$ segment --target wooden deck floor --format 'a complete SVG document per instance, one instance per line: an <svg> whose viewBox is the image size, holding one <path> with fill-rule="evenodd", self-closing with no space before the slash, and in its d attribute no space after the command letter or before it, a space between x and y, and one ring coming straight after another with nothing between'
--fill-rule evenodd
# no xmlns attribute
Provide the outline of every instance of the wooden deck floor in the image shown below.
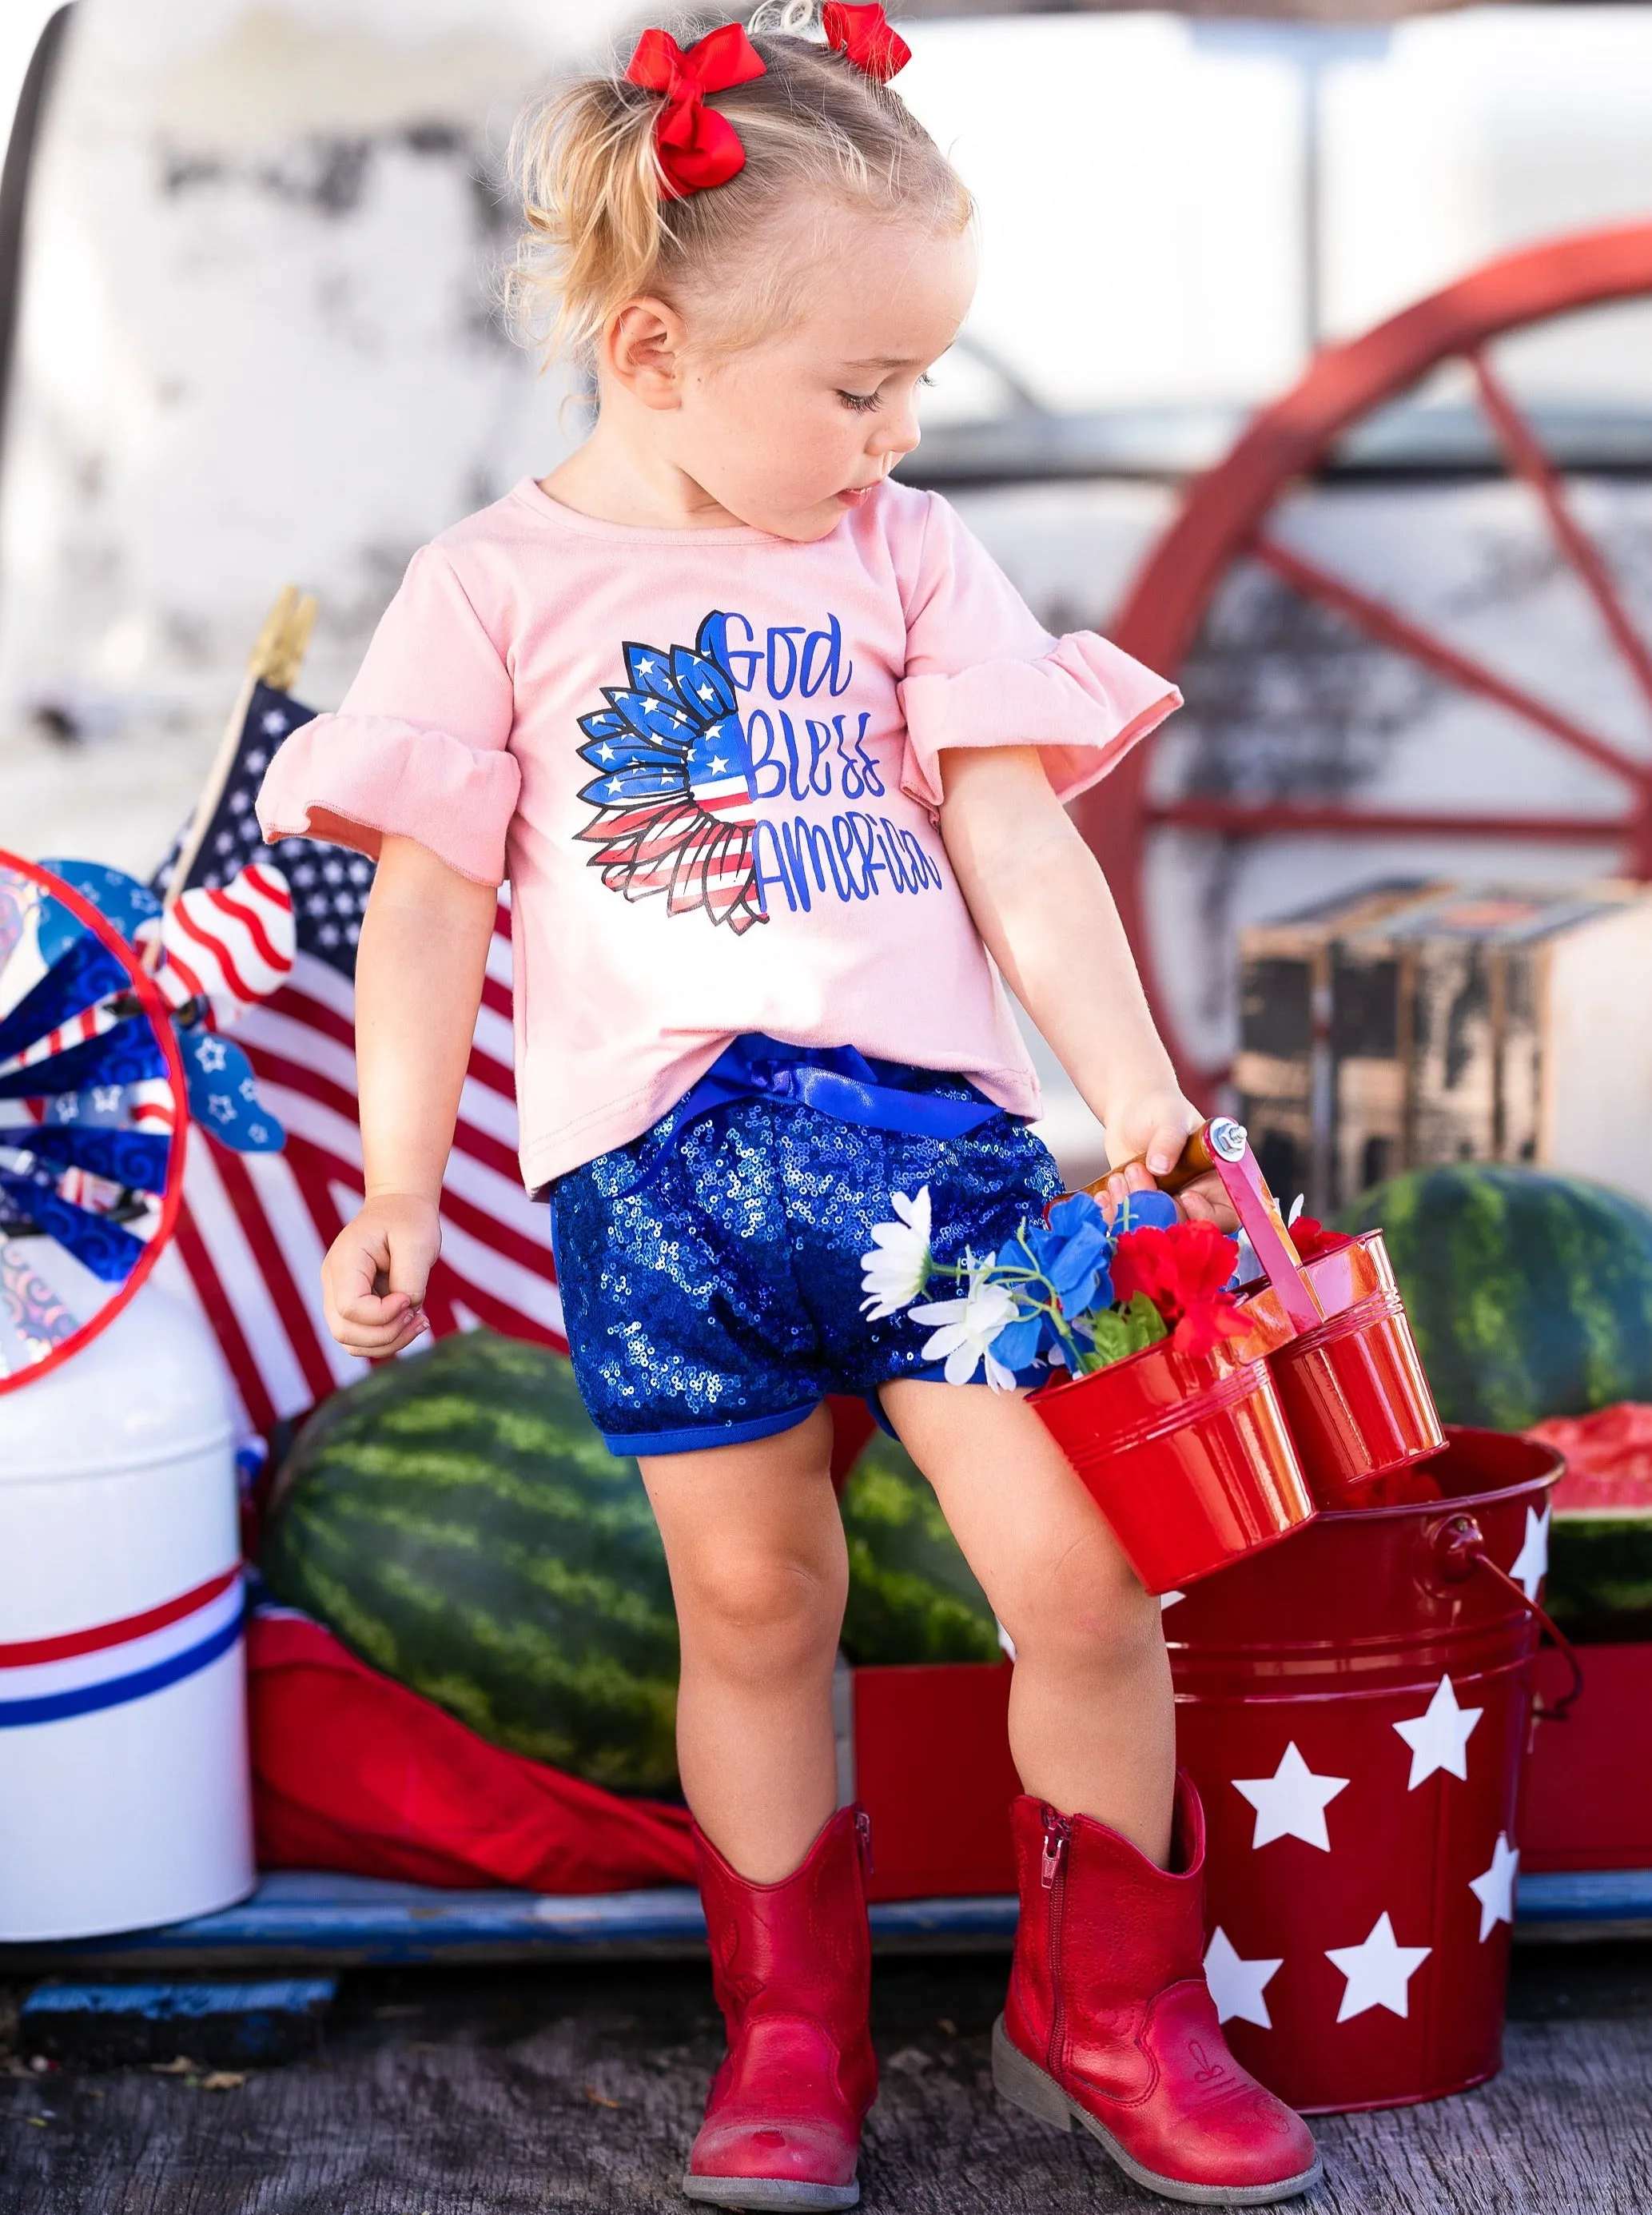
<svg viewBox="0 0 1652 2215"><path fill-rule="evenodd" d="M13 2057L0 2080L0 2208L5 2215L676 2215L686 2205L672 2189L719 2046L707 1980L698 1967L611 1966L572 1971L366 1973L347 1980L322 2055L218 2090L150 2071L33 2076ZM1328 2215L1644 2215L1652 2206L1652 1946L1523 1948L1519 1952L1504 2074L1480 2092L1423 2108L1320 2122L1328 2181L1305 2207ZM862 2175L866 2215L1105 2215L1156 2206L1118 2177L1089 2142L1050 2132L997 2103L987 2079L988 2030L1002 1994L1002 1963L979 1960L879 1964L875 2009L884 2089L869 2126Z"/></svg>

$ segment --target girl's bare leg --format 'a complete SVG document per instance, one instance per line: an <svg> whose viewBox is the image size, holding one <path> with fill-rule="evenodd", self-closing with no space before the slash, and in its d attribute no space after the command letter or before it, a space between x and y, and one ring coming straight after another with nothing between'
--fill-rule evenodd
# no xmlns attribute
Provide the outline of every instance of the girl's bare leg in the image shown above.
<svg viewBox="0 0 1652 2215"><path fill-rule="evenodd" d="M1084 1813L1111 1825L1161 1867L1168 1863L1175 1766L1172 1692L1158 1600L1144 1592L1085 1488L1033 1411L1014 1396L907 1378L886 1384L881 1396L896 1432L934 1490L962 1549L1017 1650L1009 1718L1012 1751L1025 1790L1068 1813Z"/></svg>
<svg viewBox="0 0 1652 2215"><path fill-rule="evenodd" d="M804 1423L768 1440L640 1460L641 1471L665 1543L682 1647L676 1739L683 1791L702 1830L740 1874L755 1882L774 1882L796 1870L836 1804L836 1778L830 1683L847 1587L847 1548L830 1480L831 1417L823 1406Z"/></svg>

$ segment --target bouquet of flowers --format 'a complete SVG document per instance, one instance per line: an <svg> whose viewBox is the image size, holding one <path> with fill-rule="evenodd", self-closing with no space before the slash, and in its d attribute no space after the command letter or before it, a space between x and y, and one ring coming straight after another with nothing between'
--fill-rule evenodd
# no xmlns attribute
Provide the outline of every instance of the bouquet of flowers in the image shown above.
<svg viewBox="0 0 1652 2215"><path fill-rule="evenodd" d="M1233 1291L1242 1280L1239 1243L1208 1222L1182 1219L1170 1196L1156 1191L1132 1194L1111 1218L1089 1193L1068 1194L1037 1223L1025 1219L995 1255L940 1264L931 1249L931 1197L927 1186L915 1197L892 1195L896 1221L873 1226L874 1250L863 1256L863 1311L872 1321L908 1310L915 1322L934 1327L923 1351L927 1359L944 1361L947 1382L969 1384L983 1365L987 1384L1000 1392L1044 1371L1082 1377L1168 1337L1178 1351L1196 1356L1247 1328ZM958 1286L958 1297L914 1304L939 1279Z"/></svg>

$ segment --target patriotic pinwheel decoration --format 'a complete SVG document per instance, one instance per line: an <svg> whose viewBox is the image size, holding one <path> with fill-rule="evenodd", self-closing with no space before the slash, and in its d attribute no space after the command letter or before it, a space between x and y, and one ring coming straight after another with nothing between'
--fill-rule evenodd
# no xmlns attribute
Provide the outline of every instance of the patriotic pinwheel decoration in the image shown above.
<svg viewBox="0 0 1652 2215"><path fill-rule="evenodd" d="M34 865L0 852L0 1393L58 1365L115 1317L146 1277L172 1232L181 1200L185 1128L191 1115L238 1150L272 1150L284 1144L280 1125L262 1108L246 1054L217 1030L285 977L293 960L291 902L278 871L251 868L222 891L185 894L167 913L150 890L121 872L80 861Z"/></svg>
<svg viewBox="0 0 1652 2215"><path fill-rule="evenodd" d="M626 644L627 685L603 688L608 708L578 719L587 741L578 752L597 773L578 795L597 811L578 838L599 848L590 866L602 869L603 884L632 901L664 893L671 916L704 908L714 924L725 923L737 936L765 917L756 891L753 856L752 764L731 677L721 648L722 618L713 613L701 623L694 648Z"/></svg>

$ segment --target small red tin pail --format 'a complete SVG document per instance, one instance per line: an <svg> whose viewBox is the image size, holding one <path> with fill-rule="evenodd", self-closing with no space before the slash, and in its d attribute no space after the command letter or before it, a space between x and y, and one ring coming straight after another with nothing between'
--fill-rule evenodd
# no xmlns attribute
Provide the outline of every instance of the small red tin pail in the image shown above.
<svg viewBox="0 0 1652 2215"><path fill-rule="evenodd" d="M1031 1402L1098 1505L1142 1585L1153 1594L1181 1588L1288 1535L1312 1519L1314 1509L1268 1363L1252 1342L1240 1340L1200 1356L1187 1356L1165 1341L1080 1380L1049 1386Z"/></svg>
<svg viewBox="0 0 1652 2215"><path fill-rule="evenodd" d="M1208 1825L1206 1972L1228 2040L1243 2064L1291 2105L1314 2111L1388 2107L1435 2098L1483 2082L1498 2069L1520 1838L1520 1776L1530 1732L1549 1491L1563 1464L1535 1440L1458 1429L1428 1469L1443 1496L1428 1502L1320 1514L1295 1543L1242 1562L1192 1590L1165 1614L1176 1690L1178 1756L1197 1782Z"/></svg>
<svg viewBox="0 0 1652 2215"><path fill-rule="evenodd" d="M1269 1359L1309 1488L1322 1508L1357 1505L1377 1480L1439 1451L1444 1436L1380 1232L1374 1231L1303 1264L1304 1275L1325 1319L1280 1343ZM1249 1304L1259 1310L1268 1308L1268 1292Z"/></svg>

